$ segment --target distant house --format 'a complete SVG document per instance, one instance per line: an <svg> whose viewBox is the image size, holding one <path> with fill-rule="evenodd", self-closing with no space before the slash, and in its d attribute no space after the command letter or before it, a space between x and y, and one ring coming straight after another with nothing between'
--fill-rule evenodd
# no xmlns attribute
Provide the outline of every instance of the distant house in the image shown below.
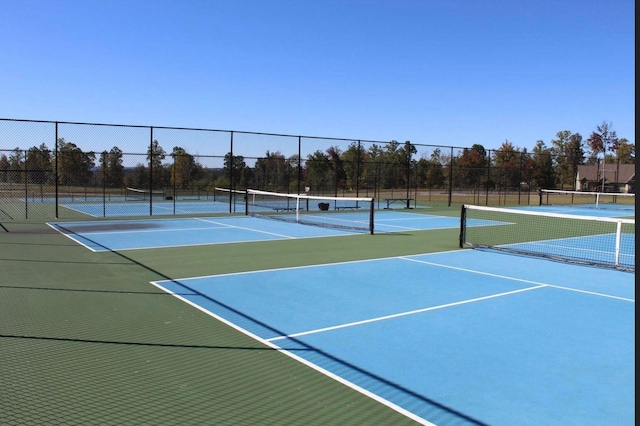
<svg viewBox="0 0 640 426"><path fill-rule="evenodd" d="M576 180L576 189L580 191L602 191L604 178L604 192L611 192L635 193L635 164L599 164L595 165L579 165Z"/></svg>

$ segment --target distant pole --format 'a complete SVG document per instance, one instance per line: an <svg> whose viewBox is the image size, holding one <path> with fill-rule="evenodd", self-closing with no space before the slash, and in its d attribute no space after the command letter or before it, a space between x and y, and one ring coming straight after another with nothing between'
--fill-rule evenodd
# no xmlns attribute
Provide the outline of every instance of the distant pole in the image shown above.
<svg viewBox="0 0 640 426"><path fill-rule="evenodd" d="M453 176L453 147L451 147L450 152L450 164L449 177L448 202L448 206L451 206L452 202L452 196Z"/></svg>
<svg viewBox="0 0 640 426"><path fill-rule="evenodd" d="M606 160L606 148L604 139L602 137L603 152L603 156L602 175L602 179L601 192L605 193L605 180Z"/></svg>
<svg viewBox="0 0 640 426"><path fill-rule="evenodd" d="M58 133L59 124L56 120L55 125L54 162L54 170L55 192L55 218L58 219L59 217L59 164L60 158L59 154Z"/></svg>
<svg viewBox="0 0 640 426"><path fill-rule="evenodd" d="M153 127L150 127L150 134L149 157L149 202L150 216L154 215L153 214L153 198L152 194L153 190L153 172L154 174L153 165L153 158L154 154L153 147Z"/></svg>
<svg viewBox="0 0 640 426"><path fill-rule="evenodd" d="M356 154L356 197L359 197L360 177L360 165L361 161L360 154L361 146L361 142L360 140L356 141L358 142Z"/></svg>
<svg viewBox="0 0 640 426"><path fill-rule="evenodd" d="M410 196L410 192L411 170L411 144L409 143L406 147L406 161L407 159L406 168L406 190L407 206L405 207L409 208L410 206L410 202L409 200Z"/></svg>
<svg viewBox="0 0 640 426"><path fill-rule="evenodd" d="M235 171L234 162L235 164L233 148L234 140L234 132L231 130L230 135L229 168L229 188L230 192L229 203L229 212L232 213L235 206L234 199L234 194L233 192L235 188L234 175Z"/></svg>
<svg viewBox="0 0 640 426"><path fill-rule="evenodd" d="M297 194L301 194L302 173L301 152L301 136L298 136L298 161L297 170L298 174L297 179Z"/></svg>

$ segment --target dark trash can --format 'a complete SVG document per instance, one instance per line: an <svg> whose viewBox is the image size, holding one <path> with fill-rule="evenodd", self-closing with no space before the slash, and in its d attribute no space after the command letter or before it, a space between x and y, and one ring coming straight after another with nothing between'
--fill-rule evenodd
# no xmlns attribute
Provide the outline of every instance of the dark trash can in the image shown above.
<svg viewBox="0 0 640 426"><path fill-rule="evenodd" d="M329 208L329 203L318 203L318 206L320 210L328 210Z"/></svg>

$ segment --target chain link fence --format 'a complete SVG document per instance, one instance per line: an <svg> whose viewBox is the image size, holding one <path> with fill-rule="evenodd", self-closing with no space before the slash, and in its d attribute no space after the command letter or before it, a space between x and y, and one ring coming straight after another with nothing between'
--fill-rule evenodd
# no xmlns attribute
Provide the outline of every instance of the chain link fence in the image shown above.
<svg viewBox="0 0 640 426"><path fill-rule="evenodd" d="M548 150L534 153L486 150L479 146L467 147L300 136L220 130L0 119L0 220L40 219L233 213L244 211L227 197L222 204L215 196L216 188L249 189L317 195L374 197L379 208L385 198L410 198L413 207L456 204L501 205L537 204L537 189L542 188L573 188L576 175L559 168L565 163Z"/></svg>

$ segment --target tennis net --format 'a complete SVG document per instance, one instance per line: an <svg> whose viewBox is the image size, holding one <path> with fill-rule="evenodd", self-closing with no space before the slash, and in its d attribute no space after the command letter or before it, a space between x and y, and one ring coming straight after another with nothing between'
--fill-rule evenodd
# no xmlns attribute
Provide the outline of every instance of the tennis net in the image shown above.
<svg viewBox="0 0 640 426"><path fill-rule="evenodd" d="M531 211L470 205L463 205L461 213L460 240L460 247L487 248L527 255L539 256L556 260L613 268L635 272L635 219L611 218L535 212Z"/></svg>
<svg viewBox="0 0 640 426"><path fill-rule="evenodd" d="M251 189L246 189L246 214L254 216L323 227L368 232L374 234L374 199L363 197L335 197L289 194L271 192Z"/></svg>
<svg viewBox="0 0 640 426"><path fill-rule="evenodd" d="M139 189L135 188L127 187L125 191L125 201L147 201L151 199L156 200L161 200L165 199L165 192L161 190L154 190L152 191L148 189Z"/></svg>
<svg viewBox="0 0 640 426"><path fill-rule="evenodd" d="M541 189L539 194L540 196L540 205L570 206L574 207L606 209L627 210L635 210L635 193L617 193L595 192L561 190Z"/></svg>
<svg viewBox="0 0 640 426"><path fill-rule="evenodd" d="M216 187L214 188L213 197L214 201L227 203L231 202L236 203L244 203L245 201L246 191L242 190L238 190L226 188Z"/></svg>

